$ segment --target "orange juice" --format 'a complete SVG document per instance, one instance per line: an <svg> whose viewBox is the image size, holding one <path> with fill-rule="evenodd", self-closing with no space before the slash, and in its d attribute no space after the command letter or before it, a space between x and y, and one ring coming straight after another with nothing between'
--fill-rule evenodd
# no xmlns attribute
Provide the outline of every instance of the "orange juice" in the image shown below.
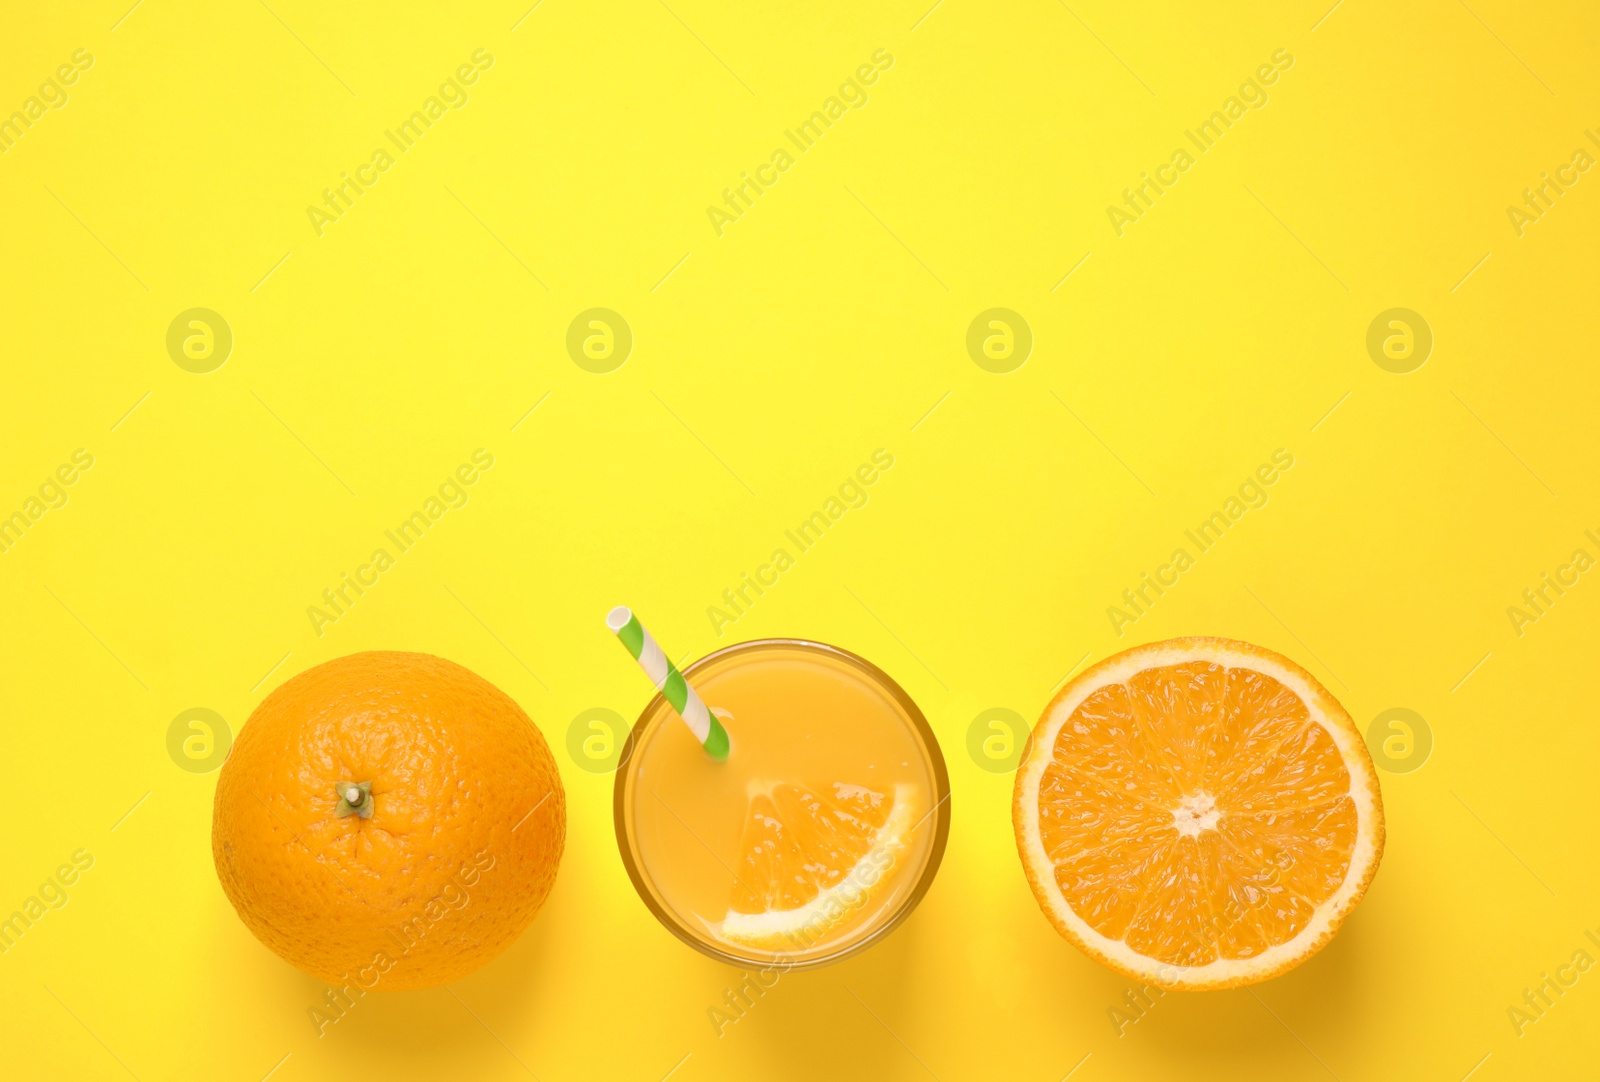
<svg viewBox="0 0 1600 1082"><path fill-rule="evenodd" d="M697 661L683 675L721 719L732 743L727 762L713 761L660 694L648 705L633 731L633 747L616 780L616 826L623 859L643 900L666 926L693 947L733 964L818 965L866 948L903 920L930 885L942 855L949 827L948 781L942 755L922 713L896 683L871 664L841 649L799 640L765 640L733 646Z"/></svg>

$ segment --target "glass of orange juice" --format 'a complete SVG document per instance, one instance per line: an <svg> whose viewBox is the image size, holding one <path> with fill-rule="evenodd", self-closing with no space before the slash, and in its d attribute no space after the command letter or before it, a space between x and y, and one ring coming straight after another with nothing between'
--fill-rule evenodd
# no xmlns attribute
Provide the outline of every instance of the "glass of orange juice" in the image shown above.
<svg viewBox="0 0 1600 1082"><path fill-rule="evenodd" d="M696 661L682 675L721 719L732 745L726 762L710 757L660 693L648 704L631 733L632 747L615 783L615 828L624 864L642 899L664 925L692 947L730 964L803 968L835 962L880 940L908 916L934 879L947 839L950 819L948 774L937 741L920 709L888 675L862 658L836 647L797 639L768 639L734 645Z"/></svg>

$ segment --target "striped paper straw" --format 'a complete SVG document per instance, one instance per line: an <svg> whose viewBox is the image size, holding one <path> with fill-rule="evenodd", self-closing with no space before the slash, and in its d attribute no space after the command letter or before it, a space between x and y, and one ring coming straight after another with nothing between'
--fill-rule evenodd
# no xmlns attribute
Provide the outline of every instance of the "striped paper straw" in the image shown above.
<svg viewBox="0 0 1600 1082"><path fill-rule="evenodd" d="M729 755L730 741L727 732L641 624L629 608L618 606L608 613L606 623L689 728L705 750L714 760L725 761Z"/></svg>

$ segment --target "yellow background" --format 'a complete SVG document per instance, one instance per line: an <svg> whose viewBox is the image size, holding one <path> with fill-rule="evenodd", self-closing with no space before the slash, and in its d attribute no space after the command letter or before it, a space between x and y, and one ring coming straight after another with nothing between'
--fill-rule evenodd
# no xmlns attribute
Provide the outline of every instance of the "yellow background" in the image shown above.
<svg viewBox="0 0 1600 1082"><path fill-rule="evenodd" d="M58 9L12 4L0 19L0 113L10 113L80 47L95 64L0 160L4 228L0 512L13 512L79 447L96 462L0 561L1 916L80 847L96 863L0 962L0 1076L90 1079L774 1078L1419 1079L1578 1077L1599 1052L1600 971L1584 977L1519 1037L1506 1012L1598 926L1593 679L1600 587L1592 571L1519 637L1505 611L1600 528L1593 321L1600 174L1590 174L1519 238L1504 209L1600 128L1593 7L1492 0L1149 8L1093 0L770 6L689 0L418 5L97 1ZM1362 724L1398 705L1427 719L1435 749L1420 770L1383 776L1390 844L1371 893L1330 947L1294 973L1252 990L1168 996L1120 1036L1107 1015L1127 985L1055 936L1028 892L1010 836L1010 775L982 771L965 752L968 723L993 706L1035 718L1053 688L1084 661L1139 642L1202 632L1276 647L1316 673ZM272 686L319 661L371 647L432 651L472 667L522 702L560 759L571 813L566 857L547 909L506 955L449 990L370 995L319 1039L306 1017L323 990L254 942L219 891L208 848L214 776L179 770L164 742L178 712L205 706L238 728ZM601 624L612 604L629 603L678 658L767 634L812 636L859 652L891 671L928 713L950 765L954 820L942 874L913 918L883 946L831 969L788 976L721 1038L706 1017L737 977L659 928L629 886L612 839L610 776L578 770L564 749L570 719L598 705L635 717L649 690ZM878 447L896 460L856 509L720 639L704 613ZM470 496L320 637L305 612L478 447L496 456ZM1105 612L1278 447L1295 467L1122 638ZM496 59L454 110L319 238L305 212L479 47ZM1296 58L1270 94L1120 238L1105 212L1279 48ZM719 238L705 210L881 47L896 60L854 109ZM1020 312L1036 338L1028 362L1006 376L980 370L964 348L972 316L997 305ZM567 357L567 324L592 306L620 311L635 337L623 368L596 376ZM1392 306L1421 312L1436 338L1424 367L1395 376L1367 356L1367 325ZM167 356L168 323L194 306L221 313L236 341L221 369L192 375Z"/></svg>

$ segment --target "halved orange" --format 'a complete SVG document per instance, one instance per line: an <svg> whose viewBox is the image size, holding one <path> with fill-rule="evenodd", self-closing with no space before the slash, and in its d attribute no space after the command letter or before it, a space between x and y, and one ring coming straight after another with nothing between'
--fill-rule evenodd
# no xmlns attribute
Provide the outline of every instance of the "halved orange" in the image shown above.
<svg viewBox="0 0 1600 1082"><path fill-rule="evenodd" d="M1103 964L1144 983L1177 989L1216 989L1264 981L1298 965L1328 942L1371 883L1383 851L1384 825L1378 781L1362 737L1344 708L1305 670L1280 654L1246 643L1215 638L1183 638L1138 647L1095 664L1060 690L1041 717L1015 781L1013 819L1021 861L1040 906L1061 934Z"/></svg>
<svg viewBox="0 0 1600 1082"><path fill-rule="evenodd" d="M826 795L795 784L751 782L735 883L727 916L712 929L717 935L746 945L774 949L804 949L876 896L911 831L911 787L901 785L890 795L859 785L835 783Z"/></svg>

